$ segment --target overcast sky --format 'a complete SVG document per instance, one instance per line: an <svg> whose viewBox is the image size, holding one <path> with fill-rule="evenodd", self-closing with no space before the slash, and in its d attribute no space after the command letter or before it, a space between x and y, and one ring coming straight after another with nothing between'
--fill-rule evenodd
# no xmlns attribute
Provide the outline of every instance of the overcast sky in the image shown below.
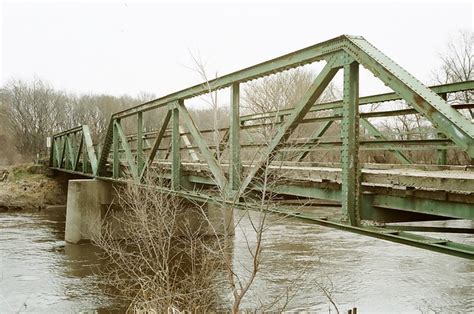
<svg viewBox="0 0 474 314"><path fill-rule="evenodd" d="M192 65L190 51L201 56L210 72L223 74L344 34L361 35L426 84L430 83L432 70L439 65L438 54L452 36L462 29L473 29L473 5L471 1L421 2L411 1L380 5L383 1L355 4L351 2L245 1L231 3L195 1L191 2L179 1L159 3L129 1L103 2L81 2L3 1L1 8L1 84L12 78L30 79L36 76L49 82L55 87L81 93L103 93L117 95L149 92L161 96L200 82L199 76L188 68ZM377 84L368 83L361 87L362 94L378 90Z"/></svg>

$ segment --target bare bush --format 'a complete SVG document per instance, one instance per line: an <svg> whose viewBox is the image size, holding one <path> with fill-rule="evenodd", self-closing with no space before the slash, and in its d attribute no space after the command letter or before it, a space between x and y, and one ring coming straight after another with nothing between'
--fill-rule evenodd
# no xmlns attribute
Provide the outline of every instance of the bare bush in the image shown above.
<svg viewBox="0 0 474 314"><path fill-rule="evenodd" d="M157 181L153 181L143 185L129 184L118 189L118 204L123 210L109 210L106 224L102 228L102 232L94 237L94 242L103 249L106 266L102 271L102 278L106 278L105 284L120 291L120 296L130 303L130 310L165 312L171 309L193 312L202 312L214 309L219 305L218 288L222 283L218 276L221 260L213 248L215 242L204 235L186 213L190 206L181 198L156 188ZM117 235L117 226L120 226L121 233ZM200 211L196 211L194 215L200 215Z"/></svg>

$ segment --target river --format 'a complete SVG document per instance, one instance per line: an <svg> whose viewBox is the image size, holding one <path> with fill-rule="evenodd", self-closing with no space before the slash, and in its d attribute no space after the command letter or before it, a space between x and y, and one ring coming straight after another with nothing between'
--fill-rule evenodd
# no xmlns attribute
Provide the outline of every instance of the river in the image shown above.
<svg viewBox="0 0 474 314"><path fill-rule="evenodd" d="M291 284L296 285L290 294L293 298L287 309L329 313L329 301L319 286L325 286L343 314L353 307L357 307L360 313L392 313L474 312L474 262L459 258L310 224L296 220L280 219L272 216L271 227L266 233L262 270L248 294L241 308L254 308L261 300L266 301L284 291ZM64 214L52 212L47 213L0 213L0 313L21 312L49 313L122 311L124 305L109 297L96 287L93 266L98 264L97 251L91 244L71 245L64 242ZM242 227L236 230L233 251L234 260L245 257L246 247L242 238L242 229L248 228L247 222L243 220ZM470 235L455 235L456 240L473 244L474 237ZM448 226L452 225L474 227L470 221L442 222Z"/></svg>

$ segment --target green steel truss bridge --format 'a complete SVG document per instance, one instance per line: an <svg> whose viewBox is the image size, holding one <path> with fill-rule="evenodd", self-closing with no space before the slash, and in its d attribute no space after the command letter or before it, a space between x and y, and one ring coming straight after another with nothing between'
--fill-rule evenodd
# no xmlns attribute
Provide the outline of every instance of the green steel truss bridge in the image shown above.
<svg viewBox="0 0 474 314"><path fill-rule="evenodd" d="M227 203L240 207L252 207L247 200L264 188L278 197L271 211L330 227L470 259L474 258L474 245L446 239L457 233L474 234L474 168L470 165L474 159L474 125L461 112L474 106L468 103L450 104L447 100L450 94L474 91L474 81L427 87L363 38L344 35L232 73L145 103L112 115L105 138L94 144L88 125L84 125L53 135L49 166L56 171L116 182L143 182L150 170L160 174L168 185L156 187L191 199ZM325 62L324 66L294 108L248 115L240 115L240 89L247 82L315 62ZM226 89L230 95L229 120L224 127L207 129L198 127L186 104L195 97ZM432 124L432 135L404 138L385 135L371 119L401 117L418 114ZM359 98L359 69L362 65L394 92ZM318 101L327 86L339 71L343 72L343 97L340 101L324 102ZM396 163L362 163L361 156L375 151L387 153L396 159ZM406 109L370 111L361 109L367 105L399 100L407 104ZM432 153L437 162L428 165L409 157L409 151ZM429 221L454 220L469 220L469 228L442 227ZM466 160L465 165L447 165L448 152L455 152ZM262 186L263 176L277 178L273 184ZM287 204L304 203L296 210ZM317 205L322 206L316 211L309 210ZM262 136L266 132L272 136Z"/></svg>

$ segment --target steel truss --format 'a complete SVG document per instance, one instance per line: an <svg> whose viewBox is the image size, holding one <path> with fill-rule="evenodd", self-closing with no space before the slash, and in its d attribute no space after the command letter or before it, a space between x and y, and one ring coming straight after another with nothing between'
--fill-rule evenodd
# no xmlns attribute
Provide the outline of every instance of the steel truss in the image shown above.
<svg viewBox="0 0 474 314"><path fill-rule="evenodd" d="M236 207L250 207L241 197L249 192L261 189L258 178L271 167L290 173L285 181L271 189L280 195L335 201L342 207L342 218L337 220L300 213L283 208L273 211L324 225L448 254L473 259L474 246L423 236L412 232L437 232L472 233L472 229L411 226L368 226L365 221L388 222L446 219L474 219L474 178L471 166L446 166L446 150L453 148L463 151L474 161L474 125L457 110L471 107L471 103L451 106L446 100L446 94L474 89L474 81L427 87L360 36L341 36L177 92L112 115L100 152L94 147L89 128L85 125L53 135L50 159L51 168L63 172L119 182L133 181L140 183L149 170L160 167L166 170L163 175L169 180L170 186L156 189L169 189L184 197L228 203L231 198ZM246 82L318 61L327 62L307 91L294 108L244 116L240 115L240 87ZM204 136L217 130L198 128L185 105L185 100L229 87L231 97L229 127L220 129L221 142L212 144ZM369 118L420 114L431 123L441 138L407 141L399 141L388 138L369 121ZM439 166L424 166L424 171L433 171L414 175L392 173L394 169L417 169L405 151L428 147L437 150ZM395 92L359 98L359 70L361 64ZM383 165L362 165L359 159L359 150L382 150L390 151L402 165L395 166ZM342 69L344 79L343 100L318 104L319 98L333 78ZM313 152L325 149L340 150L340 164L325 168L303 161ZM402 99L411 107L407 109L361 113L358 108L363 105ZM275 127L274 135L268 143L241 144L243 137L252 138L251 131L269 124ZM160 127L152 131L144 131L144 120L148 113L161 109ZM316 124L313 134L303 139L294 138L295 129L304 124ZM340 124L341 141L325 140L324 136L333 124ZM242 160L242 149L259 150L261 157L256 163ZM135 131L129 133L123 122L132 119ZM372 139L359 139L363 129ZM329 110L333 113L322 116L317 113ZM184 153L191 155L191 163L185 160ZM303 177L306 170L312 173L309 177ZM444 172L457 174L447 178ZM216 197L215 189L222 192ZM291 155L291 161L284 158Z"/></svg>

